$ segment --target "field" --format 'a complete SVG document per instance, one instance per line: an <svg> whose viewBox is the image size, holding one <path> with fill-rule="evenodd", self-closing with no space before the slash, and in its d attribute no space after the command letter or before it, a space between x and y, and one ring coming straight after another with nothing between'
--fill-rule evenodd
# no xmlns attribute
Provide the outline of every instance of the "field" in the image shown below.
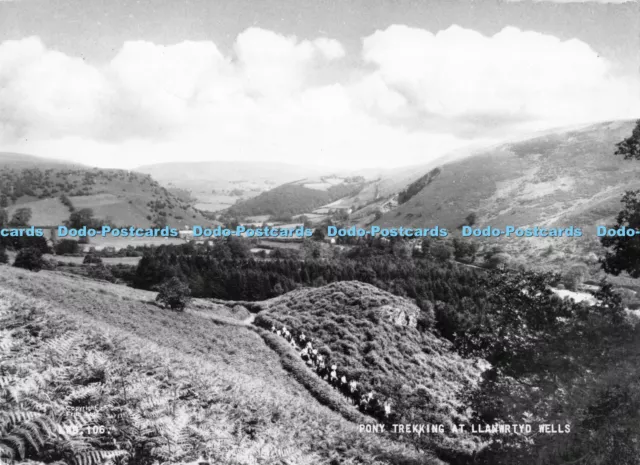
<svg viewBox="0 0 640 465"><path fill-rule="evenodd" d="M63 205L59 198L34 199L24 198L23 199L7 209L9 214L12 215L19 208L27 207L32 209L32 215L31 224L39 226L55 226L60 225L69 218L69 211L67 207Z"/></svg>
<svg viewBox="0 0 640 465"><path fill-rule="evenodd" d="M183 244L185 243L183 239L175 238L166 238L160 237L156 238L140 237L115 237L110 236L106 237L99 237L91 238L90 246L95 246L96 248L113 247L117 249L124 248L131 246L135 247L139 246L164 245L170 244L175 245Z"/></svg>
<svg viewBox="0 0 640 465"><path fill-rule="evenodd" d="M67 167L60 165L46 169L35 166L23 167L12 164L10 160L5 163L0 155L0 195L6 196L10 203L10 214L18 207L27 207L32 209L31 224L42 226L51 225L59 225L69 218L72 209L79 210L85 208L92 209L95 217L120 226L136 225L142 227L163 223L176 227L183 227L187 224L209 224L210 222L194 209L189 200L177 197L161 186L148 175L122 170L112 170L82 167ZM64 194L69 200L69 205L63 205L60 198Z"/></svg>
<svg viewBox="0 0 640 465"><path fill-rule="evenodd" d="M206 211L215 212L228 208L235 204L241 197L222 194L213 194L196 192L198 201L195 205L195 208ZM256 192L257 195L260 192Z"/></svg>
<svg viewBox="0 0 640 465"><path fill-rule="evenodd" d="M127 265L136 266L140 260L141 257L103 257L101 259L103 264L108 265ZM84 255L80 256L61 256L49 254L45 254L43 257L50 260L57 262L61 262L66 264L83 265Z"/></svg>
<svg viewBox="0 0 640 465"><path fill-rule="evenodd" d="M187 312L180 314L155 306L153 293L88 280L80 277L43 271L36 274L0 265L0 312L3 322L1 332L3 362L22 367L13 381L27 391L38 370L42 372L41 393L46 395L51 408L64 413L71 405L99 407L101 414L87 419L88 424L106 426L108 437L82 438L60 450L66 458L99 454L97 460L119 454L146 454L156 460L187 463L204 454L214 463L228 464L271 463L291 464L358 463L435 464L440 462L429 454L418 454L383 437L358 434L356 425L321 404L284 369L280 358L243 319L245 315L206 301L194 300ZM26 456L38 457L25 435ZM127 414L113 417L113 405ZM136 428L149 428L155 432L141 433ZM47 416L44 411L33 413L40 417ZM56 378L64 370L66 378Z"/></svg>

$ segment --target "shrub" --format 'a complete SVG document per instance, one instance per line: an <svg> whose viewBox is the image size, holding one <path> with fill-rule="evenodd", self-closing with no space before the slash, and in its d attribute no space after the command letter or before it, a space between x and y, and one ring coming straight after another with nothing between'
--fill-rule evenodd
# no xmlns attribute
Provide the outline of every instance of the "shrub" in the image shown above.
<svg viewBox="0 0 640 465"><path fill-rule="evenodd" d="M10 225L16 227L21 227L28 226L30 221L32 217L32 212L31 208L18 208L14 213L11 219Z"/></svg>
<svg viewBox="0 0 640 465"><path fill-rule="evenodd" d="M477 216L476 213L472 212L465 218L465 221L466 225L471 226L475 225L477 220Z"/></svg>
<svg viewBox="0 0 640 465"><path fill-rule="evenodd" d="M93 279L106 281L111 282L116 282L116 279L109 269L100 263L99 265L95 266L91 266L87 271L87 276Z"/></svg>
<svg viewBox="0 0 640 465"><path fill-rule="evenodd" d="M450 249L444 244L438 243L430 248L431 255L438 260L442 261L446 261L450 258L452 254Z"/></svg>
<svg viewBox="0 0 640 465"><path fill-rule="evenodd" d="M563 279L565 286L569 289L574 291L578 289L588 275L589 270L586 264L581 263L573 265L564 275Z"/></svg>
<svg viewBox="0 0 640 465"><path fill-rule="evenodd" d="M511 260L511 256L508 254L503 252L499 252L490 256L490 257L487 261L487 266L492 269L499 269L505 267L507 267Z"/></svg>
<svg viewBox="0 0 640 465"><path fill-rule="evenodd" d="M78 241L74 240L66 239L61 239L56 243L55 248L55 252L57 255L74 254L78 253L80 249Z"/></svg>
<svg viewBox="0 0 640 465"><path fill-rule="evenodd" d="M421 310L421 314L417 322L417 326L420 331L426 331L431 330L435 323L435 308L433 304L429 301L425 299L420 299L417 303Z"/></svg>
<svg viewBox="0 0 640 465"><path fill-rule="evenodd" d="M27 236L20 236L18 237L0 237L0 246L10 249L18 250L28 248L34 248L39 249L42 254L50 253L50 248L47 243L47 241L44 237L34 236L33 237Z"/></svg>
<svg viewBox="0 0 640 465"><path fill-rule="evenodd" d="M20 250L17 255L13 265L15 267L23 268L32 271L37 272L41 270L45 265L42 253L39 249L30 247L31 248L25 248Z"/></svg>
<svg viewBox="0 0 640 465"><path fill-rule="evenodd" d="M0 247L0 264L7 264L9 259L8 260L8 256L4 248Z"/></svg>
<svg viewBox="0 0 640 465"><path fill-rule="evenodd" d="M100 256L90 253L84 256L83 264L103 264L102 259Z"/></svg>
<svg viewBox="0 0 640 465"><path fill-rule="evenodd" d="M63 193L60 197L60 199L61 203L67 207L70 212L74 212L75 209L71 201L67 195Z"/></svg>
<svg viewBox="0 0 640 465"><path fill-rule="evenodd" d="M478 246L477 242L467 241L457 238L453 239L454 251L454 256L457 261L472 263L475 261L477 250L478 252Z"/></svg>
<svg viewBox="0 0 640 465"><path fill-rule="evenodd" d="M172 309L172 310L183 311L190 300L191 296L191 292L189 286L177 277L173 277L163 283L158 288L158 294L155 301L161 302L164 305Z"/></svg>

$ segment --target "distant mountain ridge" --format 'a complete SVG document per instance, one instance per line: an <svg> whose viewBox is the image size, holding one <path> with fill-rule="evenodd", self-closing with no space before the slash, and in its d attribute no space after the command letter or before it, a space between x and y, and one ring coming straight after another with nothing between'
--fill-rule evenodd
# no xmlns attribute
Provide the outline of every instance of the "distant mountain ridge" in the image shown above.
<svg viewBox="0 0 640 465"><path fill-rule="evenodd" d="M136 171L152 175L160 182L171 182L177 185L183 181L206 181L223 180L229 182L247 180L269 180L275 183L282 182L288 182L308 176L312 173L320 173L330 170L321 167L289 164L276 162L213 161L205 161L201 162L172 162L144 165L135 168Z"/></svg>
<svg viewBox="0 0 640 465"><path fill-rule="evenodd" d="M312 176L328 174L331 169L315 166L296 165L276 162L213 161L209 162L174 162L140 166L136 171L148 174L165 186L185 189L198 199L197 207L204 210L213 211L219 211L227 208L242 200L246 200L281 185Z"/></svg>
<svg viewBox="0 0 640 465"><path fill-rule="evenodd" d="M51 159L27 154L11 152L0 152L0 167L24 168L29 167L49 168L62 167L72 167L87 168L89 167L63 160Z"/></svg>

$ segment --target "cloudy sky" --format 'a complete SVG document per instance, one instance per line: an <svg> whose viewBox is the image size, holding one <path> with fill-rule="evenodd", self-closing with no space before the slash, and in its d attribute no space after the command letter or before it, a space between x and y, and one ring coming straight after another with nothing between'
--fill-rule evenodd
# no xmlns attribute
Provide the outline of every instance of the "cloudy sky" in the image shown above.
<svg viewBox="0 0 640 465"><path fill-rule="evenodd" d="M164 161L257 160L350 167L415 165L460 148L494 143L544 129L603 120L640 117L640 3L619 0L29 0L0 0L0 149L105 166L127 168Z"/></svg>

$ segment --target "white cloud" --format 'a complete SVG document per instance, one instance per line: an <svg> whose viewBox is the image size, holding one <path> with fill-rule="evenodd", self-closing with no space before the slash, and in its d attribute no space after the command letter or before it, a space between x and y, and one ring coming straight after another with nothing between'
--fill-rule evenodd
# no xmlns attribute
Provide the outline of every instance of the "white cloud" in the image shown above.
<svg viewBox="0 0 640 465"><path fill-rule="evenodd" d="M313 41L314 44L321 53L329 60L334 60L342 58L347 54L345 50L340 42L334 39L324 38L319 38Z"/></svg>
<svg viewBox="0 0 640 465"><path fill-rule="evenodd" d="M428 31L401 26L392 26L363 39L363 58L376 66L376 73L383 82L384 93L397 92L403 96L414 113L454 118L476 118L524 120L538 120L548 124L557 124L633 116L638 110L638 87L633 80L615 77L610 74L610 65L586 44L576 39L562 41L550 35L508 27L490 38L474 31L454 26L434 34Z"/></svg>
<svg viewBox="0 0 640 465"><path fill-rule="evenodd" d="M81 59L69 57L61 53L47 50L38 38L32 37L19 41L7 41L0 45L0 126L3 137L42 136L58 134L62 132L84 132L100 126L102 122L101 103L104 99L109 100L110 90L104 77L97 69L84 63Z"/></svg>
<svg viewBox="0 0 640 465"><path fill-rule="evenodd" d="M104 166L127 166L172 160L259 159L349 167L421 163L469 143L494 142L501 136L561 124L628 116L639 107L634 81L611 75L610 65L585 44L576 40L562 41L552 36L510 28L490 37L457 26L437 33L397 25L363 39L363 63L340 63L346 52L340 42L326 37L304 40L253 27L239 35L231 53L223 54L213 42L186 42L165 46L143 41L126 42L109 63L94 64L47 49L37 37L0 43L0 149L67 157Z"/></svg>
<svg viewBox="0 0 640 465"><path fill-rule="evenodd" d="M216 83L216 92L224 92L230 86L224 82L232 82L230 66L212 42L185 42L170 46L162 46L147 42L126 42L104 71L117 95L107 110L113 122L109 132L116 135L141 135L170 130L187 122L203 91L209 87L211 83Z"/></svg>
<svg viewBox="0 0 640 465"><path fill-rule="evenodd" d="M261 96L275 96L279 97L299 91L303 86L308 76L309 66L318 57L330 60L341 58L346 53L338 41L325 38L320 38L313 41L304 40L299 42L295 37L286 37L271 31L255 28L250 28L239 35L236 42L235 47L242 73L248 90L256 92Z"/></svg>

